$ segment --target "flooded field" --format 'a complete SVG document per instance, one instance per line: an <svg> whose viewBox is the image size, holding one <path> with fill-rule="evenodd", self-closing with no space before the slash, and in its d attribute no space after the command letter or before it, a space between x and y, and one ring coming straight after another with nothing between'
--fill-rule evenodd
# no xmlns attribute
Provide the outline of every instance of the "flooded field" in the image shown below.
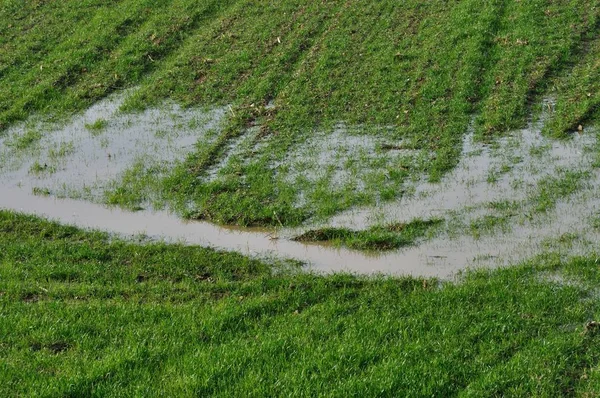
<svg viewBox="0 0 600 398"><path fill-rule="evenodd" d="M472 129L464 138L461 159L458 165L439 183L429 183L426 177L415 183L407 182L406 187L407 194L398 202L381 203L376 206L349 210L334 217L329 223L334 226L354 228L358 227L362 228L378 222L398 222L420 217L446 216L455 211L462 217L472 218L485 213L490 204L506 201L523 202L534 195L540 184L550 178L559 178L566 173L578 172L595 174L597 134L593 132L577 133L566 139L556 140L542 136L541 132L545 119L544 113L539 120L530 122L527 127L510 133L489 143L476 142Z"/></svg>
<svg viewBox="0 0 600 398"><path fill-rule="evenodd" d="M550 250L569 256L595 252L600 238L600 173L595 166L597 135L591 131L576 133L571 139L555 140L541 136L544 117L523 129L488 143L477 142L472 132L465 135L460 164L439 183L428 182L426 178L408 180L405 185L406 194L399 200L343 212L322 223L309 223L299 228L254 229L225 227L198 221L183 221L169 212L143 211L131 212L96 204L126 170L138 165L165 173L199 142L211 142L225 113L224 109L206 110L185 110L175 106L153 109L137 114L123 114L118 111L121 97L116 96L97 105L65 124L29 123L11 129L0 141L0 181L2 188L0 207L38 215L77 226L104 230L129 236L142 234L151 238L209 246L265 258L271 257L299 260L315 271L346 271L365 274L380 273L450 278L465 267L494 267L508 265ZM360 130L339 125L330 135L315 137L289 153L285 160L273 166L273 170L285 169L283 176L289 184L317 181L323 173L334 173L333 182L354 181L358 190L364 177L380 168L389 168L401 158L415 159L426 156L422 152L387 146L385 136L360 135ZM434 234L405 249L381 252L358 251L323 243L296 242L292 239L307 231L327 227L346 228L359 231L373 226L395 223L408 223L417 218L426 220L435 217L444 221ZM220 160L214 163L203 179L214 182L232 157L241 157L255 145L257 129L251 128L248 132L230 143Z"/></svg>
<svg viewBox="0 0 600 398"><path fill-rule="evenodd" d="M418 160L423 161L429 160L431 154L418 150L403 148L402 143L391 144L390 132L394 129L382 128L368 134L359 127L350 127L344 124L337 124L331 132L318 131L305 142L295 148L281 161L276 163L273 167L287 183L300 185L313 186L323 180L327 180L330 190L339 190L349 187L358 192L365 191L367 186L373 179L389 177L385 173L402 164L415 164Z"/></svg>
<svg viewBox="0 0 600 398"><path fill-rule="evenodd" d="M176 105L167 104L159 108L154 108L138 113L122 114L119 110L127 92L102 101L88 109L85 113L66 122L56 123L33 119L10 129L0 138L0 184L4 187L19 187L25 190L60 197L78 198L95 201L102 201L104 193L116 183L124 172L135 167L149 170L158 175L170 169L174 163L193 151L198 140L210 141L224 114L224 109L200 110L185 110Z"/></svg>

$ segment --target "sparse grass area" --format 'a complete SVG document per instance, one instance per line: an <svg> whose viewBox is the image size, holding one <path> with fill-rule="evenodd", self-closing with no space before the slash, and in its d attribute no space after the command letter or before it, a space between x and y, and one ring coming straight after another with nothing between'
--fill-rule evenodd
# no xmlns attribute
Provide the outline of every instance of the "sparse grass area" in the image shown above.
<svg viewBox="0 0 600 398"><path fill-rule="evenodd" d="M600 230L600 215L596 215L591 219L591 223L594 229L596 230Z"/></svg>
<svg viewBox="0 0 600 398"><path fill-rule="evenodd" d="M555 207L558 200L568 197L578 191L589 177L589 173L581 171L559 170L556 176L545 179L540 182L538 189L538 194L532 199L535 204L535 212L545 212Z"/></svg>
<svg viewBox="0 0 600 398"><path fill-rule="evenodd" d="M51 173L55 172L55 167L46 163L40 163L39 161L35 161L31 166L29 170L29 173L35 175L46 173Z"/></svg>
<svg viewBox="0 0 600 398"><path fill-rule="evenodd" d="M32 190L32 194L38 196L49 196L51 195L51 191L48 189L47 188L33 187Z"/></svg>
<svg viewBox="0 0 600 398"><path fill-rule="evenodd" d="M54 148L50 148L48 152L48 158L54 161L56 161L74 153L75 149L73 142L61 142L58 147Z"/></svg>
<svg viewBox="0 0 600 398"><path fill-rule="evenodd" d="M469 273L458 283L395 277L321 276L281 270L239 255L176 245L127 243L100 233L87 232L0 210L0 395L91 396L155 395L184 396L362 395L367 396L532 395L555 396L592 394L600 388L600 335L593 321L599 318L597 289L600 279L596 258L582 258L565 263L549 255L515 268ZM557 275L552 282L540 276Z"/></svg>
<svg viewBox="0 0 600 398"><path fill-rule="evenodd" d="M463 220L469 213L478 210L474 208L466 208L459 211L450 213L446 225L446 231L455 236L464 233L471 235L476 239L486 236L492 236L500 232L507 233L517 224L532 223L547 223L553 220L545 217L561 202L568 202L578 193L587 188L591 175L589 171L575 170L556 168L554 175L542 178L528 194L524 199L516 200L505 200L489 202L484 205L484 210L489 213L475 218L467 222ZM577 206L584 206L578 202ZM592 219L592 226L595 225ZM588 191L588 195L593 193Z"/></svg>
<svg viewBox="0 0 600 398"><path fill-rule="evenodd" d="M511 166L507 164L503 164L497 169L499 170L492 170L488 175L487 180L488 184L492 184L497 182L500 177L506 174L511 171L512 167Z"/></svg>
<svg viewBox="0 0 600 398"><path fill-rule="evenodd" d="M146 205L150 204L155 209L161 208L162 202L156 198L160 196L162 176L167 172L157 165L151 166L146 165L147 161L139 160L121 176L117 186L114 190L109 190L105 196L105 202L110 205L117 205L135 211L143 209Z"/></svg>
<svg viewBox="0 0 600 398"><path fill-rule="evenodd" d="M38 142L42 138L42 134L36 130L27 130L24 134L16 136L11 137L6 143L7 146L15 149L16 150L24 150L30 147Z"/></svg>
<svg viewBox="0 0 600 398"><path fill-rule="evenodd" d="M230 119L214 142L194 154L162 184L177 208L195 208L189 214L223 223L295 225L310 217L326 217L345 208L398 197L403 180L424 173L436 180L458 163L461 141L472 114L478 114L476 125L477 136L490 138L525 123L530 103L546 93L556 97L556 111L550 118L546 131L557 136L598 119L599 6L592 0L564 1L513 1L409 2L309 1L289 0L264 4L245 0L183 0L150 2L139 0L109 3L92 0L84 2L30 2L4 1L0 6L0 130L36 112L61 116L82 109L115 90L138 86L124 108L140 109L168 98L186 105L231 105ZM273 167L317 130L329 130L340 120L352 126L364 126L366 135L384 125L392 128L390 144L401 148L406 140L412 148L434 155L428 161L412 165L399 161L388 168L402 173L379 172L372 176L364 191L348 182L325 197L319 186L330 187L333 175L326 176L306 198L306 204L298 206L299 187L290 187ZM226 147L253 123L262 126L257 142L267 145L258 154L251 151L243 155L249 161L236 164L235 178L207 182L202 176L225 155Z"/></svg>
<svg viewBox="0 0 600 398"><path fill-rule="evenodd" d="M476 238L480 238L483 234L492 234L498 231L498 229L502 230L506 230L510 228L511 214L506 214L501 215L486 215L471 222L469 227L471 235Z"/></svg>
<svg viewBox="0 0 600 398"><path fill-rule="evenodd" d="M583 239L583 237L573 233L565 233L555 238L547 239L541 243L543 250L548 251L554 250L561 247L566 248L572 248L575 243Z"/></svg>

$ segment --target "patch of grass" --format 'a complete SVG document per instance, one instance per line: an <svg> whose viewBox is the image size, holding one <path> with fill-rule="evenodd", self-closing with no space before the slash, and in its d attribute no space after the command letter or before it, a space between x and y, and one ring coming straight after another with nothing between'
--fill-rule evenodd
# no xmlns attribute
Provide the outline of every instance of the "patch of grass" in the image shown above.
<svg viewBox="0 0 600 398"><path fill-rule="evenodd" d="M155 132L155 137L160 139L165 138L168 134L169 133L165 130L159 130Z"/></svg>
<svg viewBox="0 0 600 398"><path fill-rule="evenodd" d="M32 193L37 196L47 196L51 195L51 191L48 189L47 188L33 187L32 189Z"/></svg>
<svg viewBox="0 0 600 398"><path fill-rule="evenodd" d="M150 166L147 161L140 160L134 163L119 179L115 184L116 188L106 193L104 199L105 203L112 205L117 205L135 211L141 210L149 204L156 208L160 208L162 204L161 199L165 196L161 192L161 178L165 173L164 167L158 165Z"/></svg>
<svg viewBox="0 0 600 398"><path fill-rule="evenodd" d="M302 242L330 242L336 245L342 245L350 248L364 250L391 250L415 244L417 240L424 237L443 222L438 219L425 220L415 219L408 223L404 224L395 224L384 226L378 226L362 231L357 231L344 228L324 228L316 230L311 230L300 235L293 239Z"/></svg>
<svg viewBox="0 0 600 398"><path fill-rule="evenodd" d="M517 201L503 200L502 201L498 201L490 202L488 205L489 208L496 211L504 212L508 212L512 211L520 205Z"/></svg>
<svg viewBox="0 0 600 398"><path fill-rule="evenodd" d="M533 157L541 158L543 155L547 153L549 149L549 145L545 145L543 146L534 146L530 148L529 153L530 156Z"/></svg>
<svg viewBox="0 0 600 398"><path fill-rule="evenodd" d="M487 215L472 221L469 226L470 232L477 239L484 235L488 234L492 234L498 231L499 229L505 231L508 229L511 219L510 214L506 215Z"/></svg>
<svg viewBox="0 0 600 398"><path fill-rule="evenodd" d="M259 396L292 395L430 396L473 395L559 396L592 393L600 387L600 341L593 322L600 317L593 293L600 282L596 258L581 258L567 262L549 255L515 268L467 273L459 283L398 277L363 277L339 274L324 276L286 271L275 272L270 265L235 254L178 245L128 243L102 233L87 232L0 210L0 395L72 395ZM560 273L581 283L563 284L539 277L549 273Z"/></svg>
<svg viewBox="0 0 600 398"><path fill-rule="evenodd" d="M568 170L560 168L556 170L556 175L543 178L527 198L523 200L508 200L492 202L487 205L489 209L499 213L498 216L483 217L487 222L495 220L504 224L504 220L519 215L531 219L534 215L546 213L554 209L557 203L562 200L566 200L571 196L581 190L590 177L589 171L579 170Z"/></svg>
<svg viewBox="0 0 600 398"><path fill-rule="evenodd" d="M108 121L104 119L97 119L95 122L91 123L86 123L84 127L94 134L98 134L107 127L108 123Z"/></svg>
<svg viewBox="0 0 600 398"><path fill-rule="evenodd" d="M583 54L574 64L573 68L567 73L565 78L557 80L557 90L559 97L556 107L554 116L545 128L547 132L558 136L579 131L580 127L587 130L597 119L600 106L600 65L598 61L598 55L600 51L600 38L597 33L600 28L600 22L597 16L591 18L595 24L591 30L583 35L583 39L579 46Z"/></svg>
<svg viewBox="0 0 600 398"><path fill-rule="evenodd" d="M495 170L491 170L487 177L486 181L490 184L496 183L501 177L501 176L505 175L511 171L513 167L514 166L512 166L508 164L502 164L499 168Z"/></svg>
<svg viewBox="0 0 600 398"><path fill-rule="evenodd" d="M38 174L47 173L53 173L57 170L56 169L55 167L46 163L40 163L40 162L36 160L30 167L29 169L29 173L34 175Z"/></svg>
<svg viewBox="0 0 600 398"><path fill-rule="evenodd" d="M598 215L597 215L591 218L591 224L594 229L599 230L600 230L600 216Z"/></svg>
<svg viewBox="0 0 600 398"><path fill-rule="evenodd" d="M48 152L48 157L53 160L58 160L63 158L74 153L75 149L73 142L61 142L57 148L50 148Z"/></svg>
<svg viewBox="0 0 600 398"><path fill-rule="evenodd" d="M582 236L572 233L565 233L555 238L546 239L541 243L542 247L547 251L553 250L559 248L564 248L571 249L576 242L582 240Z"/></svg>
<svg viewBox="0 0 600 398"><path fill-rule="evenodd" d="M534 204L534 210L539 213L547 212L549 210L553 209L558 201L567 197L578 191L589 176L589 172L579 171L564 170L556 176L546 178L539 183L537 195L531 200Z"/></svg>
<svg viewBox="0 0 600 398"><path fill-rule="evenodd" d="M6 142L6 145L13 148L17 150L24 150L30 147L38 142L42 138L42 134L36 130L27 130L24 134L18 135L14 135L11 139Z"/></svg>

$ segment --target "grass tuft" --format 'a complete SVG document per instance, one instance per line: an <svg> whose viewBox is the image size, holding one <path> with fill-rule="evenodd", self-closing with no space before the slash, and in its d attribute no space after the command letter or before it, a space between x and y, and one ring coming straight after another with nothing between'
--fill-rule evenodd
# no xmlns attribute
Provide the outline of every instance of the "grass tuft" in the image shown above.
<svg viewBox="0 0 600 398"><path fill-rule="evenodd" d="M383 226L378 226L362 231L356 231L344 228L325 228L308 231L294 238L293 240L303 242L330 242L336 245L341 245L360 250L391 250L413 245L420 239L433 232L434 228L440 225L443 221L439 219L423 220L417 219L407 223L399 223Z"/></svg>

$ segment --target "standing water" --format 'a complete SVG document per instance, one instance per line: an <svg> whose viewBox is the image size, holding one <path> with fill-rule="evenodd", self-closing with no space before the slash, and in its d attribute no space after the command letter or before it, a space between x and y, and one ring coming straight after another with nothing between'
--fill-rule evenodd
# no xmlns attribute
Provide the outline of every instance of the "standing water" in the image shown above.
<svg viewBox="0 0 600 398"><path fill-rule="evenodd" d="M599 231L590 221L600 215L600 200L597 194L600 183L600 175L594 167L590 149L596 144L595 134L579 135L568 141L553 141L540 136L541 122L497 141L493 147L474 142L472 133L465 137L460 164L439 183L422 182L413 187L414 194L376 208L364 208L342 213L323 225L361 229L380 223L409 222L415 218L441 217L447 221L446 228L435 237L401 250L373 253L334 247L330 245L304 243L290 240L302 230L264 230L222 227L206 222L184 221L167 212L146 211L130 212L80 200L56 198L68 187L72 191L83 190L91 178L99 192L123 170L150 154L153 160L169 163L185 155L199 138L210 139L210 130L218 124L224 112L217 110L201 113L173 107L167 116L155 109L136 115L122 115L116 111L118 104L111 101L99 104L82 116L44 136L29 146L21 138L28 128L12 129L0 142L0 155L4 163L0 168L0 208L33 214L75 226L102 230L127 236L143 234L152 238L217 248L263 258L274 257L301 260L312 270L327 272L345 271L364 274L379 273L448 278L466 267L496 267L524 260L547 249L549 243L565 234L585 238L571 240L568 248L552 247L569 255L592 253L596 250L595 242L600 241ZM459 228L453 233L452 223L466 224L490 214L490 204L508 200L521 204L520 210L531 206L529 201L543 180L560 174L562 170L587 172L585 183L573 194L558 201L551 209L530 219L514 222L501 231L475 236ZM34 195L31 189L42 185L51 196ZM49 152L66 144L64 153ZM37 173L31 171L35 163L43 169ZM156 151L152 148L160 144L168 150Z"/></svg>

